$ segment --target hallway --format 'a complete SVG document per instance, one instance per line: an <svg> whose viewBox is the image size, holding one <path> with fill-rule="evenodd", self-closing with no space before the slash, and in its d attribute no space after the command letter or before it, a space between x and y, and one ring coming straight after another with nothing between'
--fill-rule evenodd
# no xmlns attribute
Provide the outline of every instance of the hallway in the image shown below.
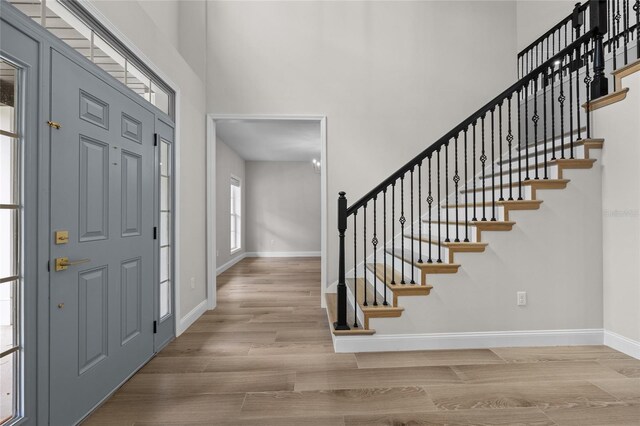
<svg viewBox="0 0 640 426"><path fill-rule="evenodd" d="M223 424L228 425L360 425L385 424L530 424L541 425L636 424L640 414L640 362L605 346L482 349L474 350L348 354L334 354L325 311L318 306L320 258L247 258L218 277L218 307L200 318L189 330L174 341L129 381L84 424L93 425Z"/></svg>

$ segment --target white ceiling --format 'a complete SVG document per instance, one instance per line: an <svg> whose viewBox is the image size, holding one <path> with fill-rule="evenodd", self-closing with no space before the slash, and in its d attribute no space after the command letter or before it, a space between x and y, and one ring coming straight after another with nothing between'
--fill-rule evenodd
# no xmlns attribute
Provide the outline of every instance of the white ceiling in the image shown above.
<svg viewBox="0 0 640 426"><path fill-rule="evenodd" d="M216 136L236 152L239 156L248 161L307 161L311 162L314 158L320 160L321 147L320 134L320 122L316 120L253 119L244 120L232 119L216 120Z"/></svg>

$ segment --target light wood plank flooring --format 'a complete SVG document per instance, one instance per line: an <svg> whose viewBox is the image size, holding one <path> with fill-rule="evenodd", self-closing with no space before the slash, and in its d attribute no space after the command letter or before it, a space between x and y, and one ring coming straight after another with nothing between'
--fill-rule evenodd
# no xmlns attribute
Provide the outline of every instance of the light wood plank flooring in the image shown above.
<svg viewBox="0 0 640 426"><path fill-rule="evenodd" d="M640 362L604 346L449 350L391 353L334 354L325 311L320 306L319 258L276 259L253 258L244 260L218 277L218 307L201 318L184 334L162 351L87 420L88 425L221 425L289 426L300 425L513 425L640 425Z"/></svg>

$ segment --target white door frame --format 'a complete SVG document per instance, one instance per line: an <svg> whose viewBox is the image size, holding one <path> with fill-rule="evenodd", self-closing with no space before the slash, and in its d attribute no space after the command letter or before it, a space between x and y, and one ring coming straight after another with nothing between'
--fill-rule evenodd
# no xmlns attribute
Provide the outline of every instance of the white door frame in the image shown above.
<svg viewBox="0 0 640 426"><path fill-rule="evenodd" d="M322 115L262 115L240 114L207 114L206 157L207 161L206 172L207 240L207 298L208 309L214 309L216 305L216 272L217 268L216 249L216 145L216 120L314 120L320 122L321 142L321 268L321 307L326 307L325 297L327 274L327 183L327 169L326 152L327 148L326 125L326 116Z"/></svg>

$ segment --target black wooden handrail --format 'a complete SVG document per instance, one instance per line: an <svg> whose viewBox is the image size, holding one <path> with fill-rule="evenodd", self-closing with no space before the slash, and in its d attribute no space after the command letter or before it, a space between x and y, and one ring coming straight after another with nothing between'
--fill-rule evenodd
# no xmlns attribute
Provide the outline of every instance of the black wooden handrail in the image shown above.
<svg viewBox="0 0 640 426"><path fill-rule="evenodd" d="M447 133L411 160L346 209L346 215L350 216L357 210L375 197L407 173L416 167L428 157L455 137L507 99L512 95L523 89L535 79L541 75L555 63L561 59L567 56L568 52L574 51L592 39L595 34L596 30L592 29L579 38L560 52L552 57L541 65L497 96Z"/></svg>

